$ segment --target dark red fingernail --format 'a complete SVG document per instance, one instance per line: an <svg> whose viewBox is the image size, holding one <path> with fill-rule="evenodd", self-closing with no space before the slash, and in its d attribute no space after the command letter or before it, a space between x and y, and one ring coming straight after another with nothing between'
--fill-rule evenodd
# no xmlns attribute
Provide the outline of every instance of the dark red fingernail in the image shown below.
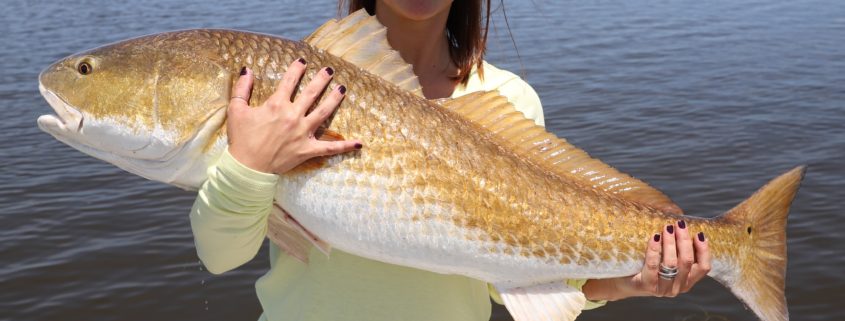
<svg viewBox="0 0 845 321"><path fill-rule="evenodd" d="M705 240L705 236L703 232L699 232L698 235L698 237L699 241L704 242Z"/></svg>
<svg viewBox="0 0 845 321"><path fill-rule="evenodd" d="M359 150L362 149L363 145L360 143L356 143L354 146L354 148Z"/></svg>
<svg viewBox="0 0 845 321"><path fill-rule="evenodd" d="M332 68L330 67L326 67L326 69L325 69L327 74L329 75L333 75L334 72Z"/></svg>
<svg viewBox="0 0 845 321"><path fill-rule="evenodd" d="M306 64L306 60L305 62L304 58L298 58L297 61L304 65Z"/></svg>
<svg viewBox="0 0 845 321"><path fill-rule="evenodd" d="M653 238L655 242L659 242L660 240L660 234L655 234Z"/></svg>
<svg viewBox="0 0 845 321"><path fill-rule="evenodd" d="M685 221L683 220L679 220L678 223L678 227L682 229L685 229L686 227Z"/></svg>
<svg viewBox="0 0 845 321"><path fill-rule="evenodd" d="M244 65L244 67L242 67L240 71L240 75L242 76L247 74L247 69Z"/></svg>
<svg viewBox="0 0 845 321"><path fill-rule="evenodd" d="M346 87L342 85L341 84L338 88L338 90L341 94L345 94L346 92Z"/></svg>
<svg viewBox="0 0 845 321"><path fill-rule="evenodd" d="M674 226L672 225L667 225L666 229L669 234L673 234L674 230Z"/></svg>

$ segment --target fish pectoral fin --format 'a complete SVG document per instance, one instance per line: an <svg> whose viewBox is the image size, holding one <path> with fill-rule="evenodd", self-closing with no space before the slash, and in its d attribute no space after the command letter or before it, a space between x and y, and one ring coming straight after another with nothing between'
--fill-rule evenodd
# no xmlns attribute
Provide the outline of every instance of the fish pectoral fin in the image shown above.
<svg viewBox="0 0 845 321"><path fill-rule="evenodd" d="M408 63L389 45L386 35L386 29L374 16L370 16L365 9L361 9L338 21L333 19L327 22L302 40L312 46L324 50L331 54L341 58L393 84L418 96L422 97L422 89L416 76L413 71L413 66Z"/></svg>
<svg viewBox="0 0 845 321"><path fill-rule="evenodd" d="M521 287L505 287L496 285L504 304L515 321L573 321L580 314L586 303L586 298L582 292L561 282L557 282Z"/></svg>
<svg viewBox="0 0 845 321"><path fill-rule="evenodd" d="M315 135L319 140L326 141L341 141L345 140L343 135L330 129L322 127L317 129Z"/></svg>
<svg viewBox="0 0 845 321"><path fill-rule="evenodd" d="M328 257L331 249L329 244L321 240L303 227L291 216L283 209L277 205L274 205L268 218L268 226L267 237L284 252L304 263L308 263L308 256L311 246L314 246Z"/></svg>
<svg viewBox="0 0 845 321"><path fill-rule="evenodd" d="M332 156L318 156L309 159L303 162L286 173L291 174L297 174L320 169L327 166L327 159ZM316 130L315 135L319 141L343 141L345 138L340 134L331 130L321 126Z"/></svg>
<svg viewBox="0 0 845 321"><path fill-rule="evenodd" d="M445 109L455 113L471 124L477 125L489 133L491 138L538 166L559 177L600 192L610 194L628 201L651 207L669 214L682 214L683 212L667 195L644 182L624 173L597 159L593 158L583 150L558 137L530 120L503 96L496 91L478 91L454 99L438 100L434 101Z"/></svg>

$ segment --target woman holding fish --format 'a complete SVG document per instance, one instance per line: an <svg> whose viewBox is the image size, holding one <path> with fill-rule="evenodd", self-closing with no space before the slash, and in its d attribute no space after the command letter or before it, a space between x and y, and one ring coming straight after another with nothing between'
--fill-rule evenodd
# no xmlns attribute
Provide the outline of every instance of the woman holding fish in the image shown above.
<svg viewBox="0 0 845 321"><path fill-rule="evenodd" d="M227 129L230 145L217 165L211 168L192 210L191 217L198 254L211 273L222 273L240 266L253 258L264 240L279 174L292 170L309 159L368 148L359 140L317 140L315 133L348 93L343 83L335 85L325 92L335 72L331 66L310 66L304 57L291 63L274 94L267 101L249 103L254 74L250 68L243 68L229 105ZM328 257L312 248L306 265L288 255L271 243L271 268L255 285L264 311L261 320L488 320L490 316L490 294L498 301L497 293L484 282L462 276L440 274L376 261L335 250ZM489 19L490 1L458 1L375 0L350 2L349 12L365 9L387 27L387 41L412 67L427 99L455 97L481 90L497 90L535 123L543 125L542 108L538 97L530 86L512 73L498 69L483 60ZM606 300L617 300L635 296L674 296L686 292L710 270L709 250L704 234L690 235L684 221L679 221L642 242L646 260L640 274L621 278L566 281L569 285L582 290L588 300L587 309L602 306ZM310 82L296 95L300 78L311 68L320 68Z"/></svg>

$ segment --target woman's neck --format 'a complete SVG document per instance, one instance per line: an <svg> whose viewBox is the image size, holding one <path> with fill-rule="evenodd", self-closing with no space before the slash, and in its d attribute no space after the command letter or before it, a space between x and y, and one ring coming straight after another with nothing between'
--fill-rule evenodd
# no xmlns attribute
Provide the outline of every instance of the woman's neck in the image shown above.
<svg viewBox="0 0 845 321"><path fill-rule="evenodd" d="M379 21L387 27L387 39L391 46L400 53L401 57L412 65L423 89L423 93L428 99L450 97L457 83L455 77L458 71L449 54L449 47L445 32L449 10L444 10L427 19L417 20L407 18L380 1L376 3L376 15Z"/></svg>

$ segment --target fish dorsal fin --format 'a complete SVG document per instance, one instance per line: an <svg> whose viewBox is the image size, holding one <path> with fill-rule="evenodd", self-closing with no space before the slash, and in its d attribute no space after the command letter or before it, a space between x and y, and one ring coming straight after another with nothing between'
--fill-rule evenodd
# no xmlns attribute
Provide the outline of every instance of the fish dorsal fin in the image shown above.
<svg viewBox="0 0 845 321"><path fill-rule="evenodd" d="M557 282L523 287L516 287L508 288L496 286L504 304L515 321L574 321L586 305L585 294L561 281Z"/></svg>
<svg viewBox="0 0 845 321"><path fill-rule="evenodd" d="M393 50L386 38L387 29L374 16L370 16L365 10L361 9L338 21L333 19L328 21L303 40L310 45L343 59L363 69L388 81L401 88L422 97L422 89L416 76L413 71L413 66L404 61L397 51Z"/></svg>
<svg viewBox="0 0 845 321"><path fill-rule="evenodd" d="M462 116L467 120L488 130L505 145L511 148L519 155L541 167L562 177L571 179L598 190L672 214L681 214L682 210L665 194L643 182L619 171L599 160L591 157L584 151L549 132L543 127L524 117L505 97L494 91L489 92L479 91L446 101L440 100L436 101L442 106Z"/></svg>

